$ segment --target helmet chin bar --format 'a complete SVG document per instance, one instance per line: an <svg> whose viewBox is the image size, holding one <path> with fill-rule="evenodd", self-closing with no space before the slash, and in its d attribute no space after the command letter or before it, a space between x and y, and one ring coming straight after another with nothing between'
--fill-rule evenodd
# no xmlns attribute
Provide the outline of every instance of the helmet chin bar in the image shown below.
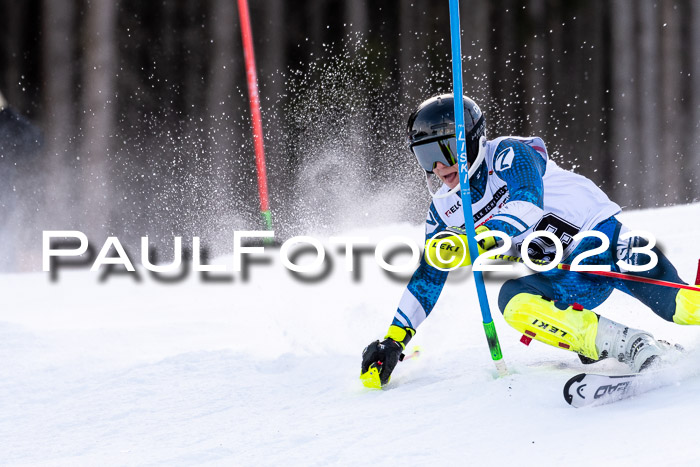
<svg viewBox="0 0 700 467"><path fill-rule="evenodd" d="M476 158L469 168L468 173L469 180L475 174L485 158L486 152L486 137L481 135L479 142L479 150ZM436 194L431 187L430 175L426 171L426 184L429 192L434 199L442 199L450 196L456 193L460 188L462 183L457 183L457 185L444 194Z"/></svg>

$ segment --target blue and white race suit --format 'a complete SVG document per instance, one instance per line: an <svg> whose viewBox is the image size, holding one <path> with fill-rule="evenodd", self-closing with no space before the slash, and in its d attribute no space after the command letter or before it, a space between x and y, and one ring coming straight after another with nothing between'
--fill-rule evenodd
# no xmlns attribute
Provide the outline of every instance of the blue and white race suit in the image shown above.
<svg viewBox="0 0 700 467"><path fill-rule="evenodd" d="M578 242L572 238L579 232L597 229L609 238L610 246L605 252L586 259L580 264L610 264L613 270L620 270L615 263L625 248L629 251L630 242L640 241L636 237L623 245L617 237L627 229L614 217L621 211L620 207L592 182L583 176L562 169L549 159L544 142L538 137L527 138L508 136L486 141L484 161L470 180L474 227L482 225L507 234L512 240L511 250L506 254L518 256L523 239L536 230L548 230L560 239L563 249L563 262L568 263L579 254L600 245L600 240L590 236ZM643 284L624 284L620 280L555 269L506 282L498 298L501 312L511 297L521 292L535 293L556 301L563 307L577 302L589 309L597 307L616 288L636 297L665 319L672 320L676 290ZM392 324L417 328L433 309L449 273L430 266L423 258L402 296ZM443 198L435 197L430 205L426 221L426 240L449 227L464 227L465 218L460 196L458 192ZM658 249L653 248L659 259L659 266L641 275L682 283L674 268ZM553 260L555 253L554 243L541 237L531 243L528 252L531 259ZM435 195L446 194L450 189L444 184Z"/></svg>

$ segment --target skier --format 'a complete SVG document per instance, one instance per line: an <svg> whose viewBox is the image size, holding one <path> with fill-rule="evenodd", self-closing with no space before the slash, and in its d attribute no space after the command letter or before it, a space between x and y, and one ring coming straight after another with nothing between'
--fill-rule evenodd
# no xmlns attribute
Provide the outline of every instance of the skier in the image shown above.
<svg viewBox="0 0 700 467"><path fill-rule="evenodd" d="M506 233L512 241L512 254L517 255L524 238L534 231L549 231L560 239L563 250L563 262L568 264L581 253L603 245L602 239L587 237L577 242L572 238L579 232L591 230L598 231L610 241L603 253L583 259L580 264L608 265L614 271L683 284L674 267L658 248L652 247L644 237L624 235L630 230L614 217L622 210L587 178L562 169L549 159L544 142L538 137L503 136L490 141L485 138L486 123L482 111L471 99L463 97L465 126L473 220L477 234L491 230ZM665 320L681 324L700 324L700 292L626 281L556 268L505 282L499 292L498 305L507 323L524 334L523 343L533 339L577 353L584 364L610 357L616 358L636 373L657 363L666 349L649 332L628 327L591 311L601 305L616 288L636 298ZM426 240L439 237L464 227L464 215L460 197L453 101L452 94L444 94L424 101L408 119L408 145L426 174L428 189L433 197L426 220ZM363 351L361 377L367 387L379 387L387 383L404 349L435 305L448 275L446 270L433 267L424 257L409 282L384 340L371 342ZM555 243L540 236L528 249L529 258L551 261L555 254ZM480 253L501 244L497 237L488 237L479 242ZM444 261L432 240L426 247L426 254L433 260ZM655 256L659 260L656 266L644 272L633 272ZM472 264L467 257L463 264Z"/></svg>

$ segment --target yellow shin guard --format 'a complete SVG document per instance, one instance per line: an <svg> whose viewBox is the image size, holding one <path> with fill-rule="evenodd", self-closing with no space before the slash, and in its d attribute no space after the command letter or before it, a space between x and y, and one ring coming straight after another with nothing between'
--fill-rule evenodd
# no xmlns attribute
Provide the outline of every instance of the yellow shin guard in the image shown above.
<svg viewBox="0 0 700 467"><path fill-rule="evenodd" d="M700 325L700 292L687 289L680 289L676 297L676 305L675 312L673 316L673 321L678 324L687 325Z"/></svg>
<svg viewBox="0 0 700 467"><path fill-rule="evenodd" d="M524 334L523 342L528 343L532 338L552 346L570 350L595 360L599 358L595 342L598 325L598 316L592 311L577 307L570 307L564 310L558 309L553 302L536 295L521 292L509 301L504 312L504 318L512 327Z"/></svg>

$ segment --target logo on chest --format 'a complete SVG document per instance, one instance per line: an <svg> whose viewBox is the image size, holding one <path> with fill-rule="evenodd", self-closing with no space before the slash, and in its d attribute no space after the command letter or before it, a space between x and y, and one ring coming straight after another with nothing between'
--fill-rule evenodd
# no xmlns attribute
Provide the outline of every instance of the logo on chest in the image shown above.
<svg viewBox="0 0 700 467"><path fill-rule="evenodd" d="M456 212L461 208L462 204L461 200L459 200L453 205L444 213L446 217L450 217L452 214Z"/></svg>

